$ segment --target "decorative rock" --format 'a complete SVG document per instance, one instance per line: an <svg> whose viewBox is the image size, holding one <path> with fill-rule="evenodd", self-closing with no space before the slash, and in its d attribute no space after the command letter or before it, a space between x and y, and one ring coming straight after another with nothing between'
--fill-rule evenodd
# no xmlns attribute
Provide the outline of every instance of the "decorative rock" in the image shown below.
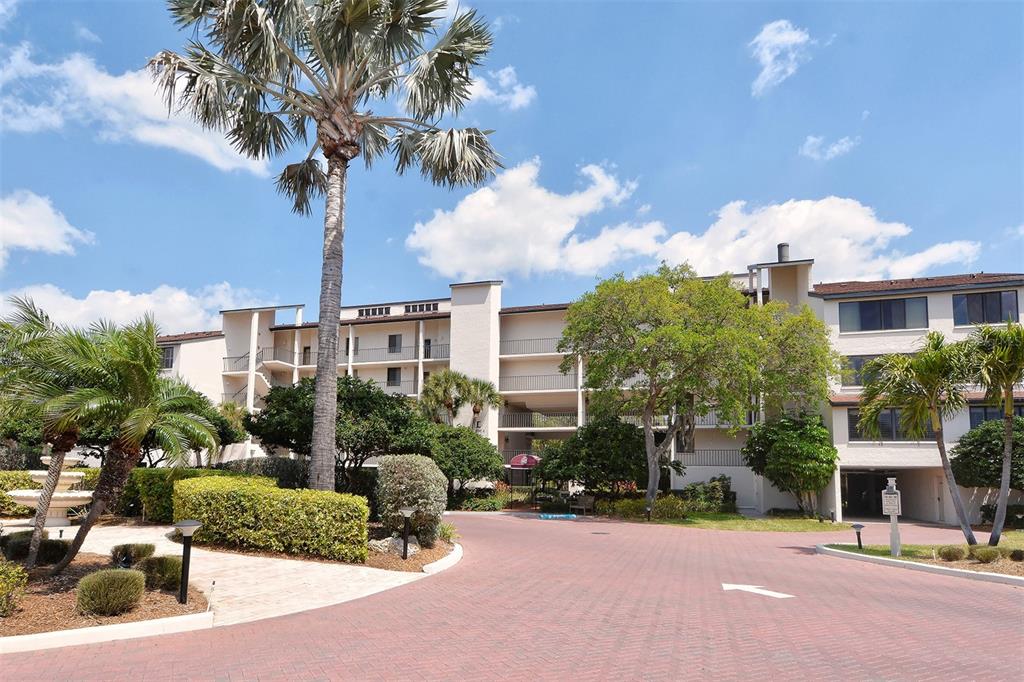
<svg viewBox="0 0 1024 682"><path fill-rule="evenodd" d="M369 541L368 545L370 550L383 553L392 553L401 556L403 551L403 539L397 535L389 538ZM412 556L421 549L416 536L410 534L408 546L408 556Z"/></svg>

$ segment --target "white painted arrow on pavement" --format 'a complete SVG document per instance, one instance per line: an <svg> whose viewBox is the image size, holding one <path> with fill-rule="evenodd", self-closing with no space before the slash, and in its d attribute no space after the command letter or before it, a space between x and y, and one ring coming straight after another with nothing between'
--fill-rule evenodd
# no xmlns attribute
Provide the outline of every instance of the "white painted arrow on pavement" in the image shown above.
<svg viewBox="0 0 1024 682"><path fill-rule="evenodd" d="M722 587L724 591L743 591L779 599L793 598L793 595L773 591L765 589L759 586L751 585L731 584L723 583Z"/></svg>

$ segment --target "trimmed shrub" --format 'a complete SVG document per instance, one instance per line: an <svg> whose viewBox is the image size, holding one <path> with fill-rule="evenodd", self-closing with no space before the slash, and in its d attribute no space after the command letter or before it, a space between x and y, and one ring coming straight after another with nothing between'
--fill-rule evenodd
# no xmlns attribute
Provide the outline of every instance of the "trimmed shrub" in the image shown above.
<svg viewBox="0 0 1024 682"><path fill-rule="evenodd" d="M132 470L130 477L117 508L130 515L131 509L136 509L135 514L141 513L148 522L170 523L173 518L173 499L174 485L176 481L200 477L223 476L238 476L242 475L231 471L212 469L186 468L137 468ZM272 479L266 478L268 484L273 485ZM138 502L134 501L133 496L137 496Z"/></svg>
<svg viewBox="0 0 1024 682"><path fill-rule="evenodd" d="M1004 525L1004 529L1024 529L1024 504L1009 504L1007 507L1007 512ZM983 504L980 509L983 524L993 524L997 508L997 504Z"/></svg>
<svg viewBox="0 0 1024 682"><path fill-rule="evenodd" d="M37 563L41 565L48 565L56 563L62 560L67 553L71 543L71 540L51 539L45 539L41 542L37 558Z"/></svg>
<svg viewBox="0 0 1024 682"><path fill-rule="evenodd" d="M945 561L958 561L964 559L967 555L966 549L959 545L946 545L938 548L937 553L940 558Z"/></svg>
<svg viewBox="0 0 1024 682"><path fill-rule="evenodd" d="M285 457L269 456L230 461L215 465L215 469L227 471L248 476L260 476L274 478L279 488L297 489L305 487L308 474L308 466L304 459L289 459Z"/></svg>
<svg viewBox="0 0 1024 682"><path fill-rule="evenodd" d="M126 569L104 569L88 575L79 580L77 594L77 608L80 613L110 616L118 615L130 611L140 602L145 586L145 576L141 571Z"/></svg>
<svg viewBox="0 0 1024 682"><path fill-rule="evenodd" d="M230 476L197 478L175 482L173 503L175 520L195 519L203 524L194 537L195 541L296 554L306 554L352 562L364 562L367 555L369 510L365 498L327 491L278 489L270 479Z"/></svg>
<svg viewBox="0 0 1024 682"><path fill-rule="evenodd" d="M145 586L149 589L178 590L181 583L182 559L177 556L150 556L142 559L135 567L145 574Z"/></svg>
<svg viewBox="0 0 1024 682"><path fill-rule="evenodd" d="M466 511L501 511L504 507L504 499L493 496L478 498L468 498L462 501L459 508Z"/></svg>
<svg viewBox="0 0 1024 682"><path fill-rule="evenodd" d="M1012 549L1009 555L1009 558L1014 561L1024 561L1024 549Z"/></svg>
<svg viewBox="0 0 1024 682"><path fill-rule="evenodd" d="M686 518L687 514L696 511L703 511L702 507L694 510L693 506L703 507L703 503L694 503L676 495L664 495L656 498L652 511L652 519L678 520ZM646 518L646 498L624 498L616 500L596 500L595 511L600 514L635 519Z"/></svg>
<svg viewBox="0 0 1024 682"><path fill-rule="evenodd" d="M377 494L378 510L381 522L387 530L401 532L405 520L399 510L403 507L414 507L416 511L411 518L411 528L423 547L432 547L437 537L442 515L447 505L447 480L433 459L420 455L389 455L381 458L378 463Z"/></svg>
<svg viewBox="0 0 1024 682"><path fill-rule="evenodd" d="M4 550L10 541L20 538L31 538L33 531L31 530L24 530L6 534L0 536L0 550ZM43 539L47 539L49 536L49 532L44 529L42 535Z"/></svg>
<svg viewBox="0 0 1024 682"><path fill-rule="evenodd" d="M31 534L25 535L18 533L19 537L12 537L7 540L3 547L3 553L6 560L13 561L19 561L27 558L30 546Z"/></svg>
<svg viewBox="0 0 1024 682"><path fill-rule="evenodd" d="M111 553L112 562L118 566L126 568L144 559L153 555L155 551L155 545L147 543L132 543L118 545L112 548Z"/></svg>
<svg viewBox="0 0 1024 682"><path fill-rule="evenodd" d="M998 548L985 546L974 546L971 551L971 555L979 562L987 564L997 561L1002 556Z"/></svg>
<svg viewBox="0 0 1024 682"><path fill-rule="evenodd" d="M0 560L0 617L5 617L10 615L14 612L28 582L27 572L19 565L6 561Z"/></svg>
<svg viewBox="0 0 1024 682"><path fill-rule="evenodd" d="M32 481L27 471L0 471L0 516L27 516L33 514L33 509L15 503L6 493L11 490L26 489L37 489L42 486Z"/></svg>

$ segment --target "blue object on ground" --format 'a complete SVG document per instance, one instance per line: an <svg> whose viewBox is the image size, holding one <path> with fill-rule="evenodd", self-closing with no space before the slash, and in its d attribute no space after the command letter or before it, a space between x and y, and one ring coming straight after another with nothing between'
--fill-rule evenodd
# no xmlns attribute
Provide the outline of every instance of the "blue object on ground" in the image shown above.
<svg viewBox="0 0 1024 682"><path fill-rule="evenodd" d="M550 520L551 519L573 519L577 518L577 514L561 514L543 513L539 515L540 519Z"/></svg>

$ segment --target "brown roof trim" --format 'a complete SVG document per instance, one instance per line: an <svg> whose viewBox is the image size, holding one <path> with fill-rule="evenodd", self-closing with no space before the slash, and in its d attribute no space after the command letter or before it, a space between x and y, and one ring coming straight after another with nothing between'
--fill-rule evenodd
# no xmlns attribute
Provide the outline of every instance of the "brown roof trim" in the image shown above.
<svg viewBox="0 0 1024 682"><path fill-rule="evenodd" d="M205 331L181 333L182 334L161 335L156 338L158 344L174 343L212 338L223 337L224 333L218 330L213 331Z"/></svg>
<svg viewBox="0 0 1024 682"><path fill-rule="evenodd" d="M447 311L430 313L384 316L357 318L339 320L339 325L343 326L351 324L356 325L377 324L451 318L451 313ZM275 325L268 328L272 331L313 328L318 327L318 322L308 322L298 326L294 325Z"/></svg>
<svg viewBox="0 0 1024 682"><path fill-rule="evenodd" d="M861 296L876 294L894 294L925 291L959 290L978 288L990 288L996 286L1024 286L1024 273L968 273L955 275L868 281L850 281L814 284L811 296L827 299Z"/></svg>
<svg viewBox="0 0 1024 682"><path fill-rule="evenodd" d="M839 407L851 407L859 405L860 401L860 394L848 393L832 394L829 401L832 406ZM968 403L975 404L982 404L987 402L985 393L978 391L971 391L964 393ZM1014 401L1024 399L1024 391L1014 391Z"/></svg>
<svg viewBox="0 0 1024 682"><path fill-rule="evenodd" d="M535 312L555 311L568 309L571 303L558 303L556 304L547 304L520 306L505 307L500 310L498 314L513 314Z"/></svg>

